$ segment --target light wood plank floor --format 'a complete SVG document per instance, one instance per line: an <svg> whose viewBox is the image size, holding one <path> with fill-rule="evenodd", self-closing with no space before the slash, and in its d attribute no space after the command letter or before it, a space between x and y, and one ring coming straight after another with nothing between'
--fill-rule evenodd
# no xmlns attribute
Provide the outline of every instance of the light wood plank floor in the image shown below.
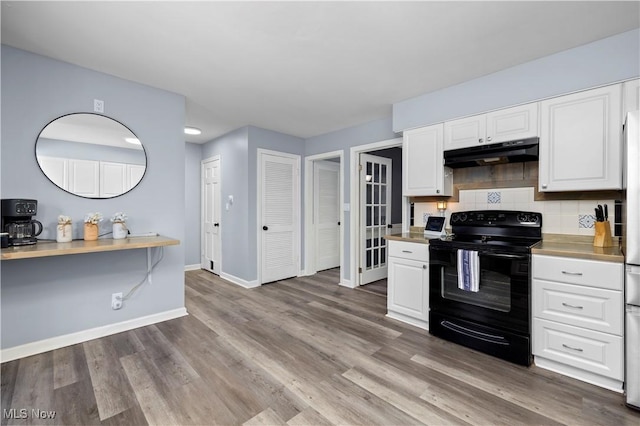
<svg viewBox="0 0 640 426"><path fill-rule="evenodd" d="M186 273L186 302L189 316L2 364L2 408L20 416L20 409L28 409L28 419L10 419L5 410L1 424L142 424L353 425L466 424L480 425L557 424L584 425L640 425L640 414L625 407L621 395L533 367L523 368L432 337L426 332L386 318L386 299L377 294L338 287L334 269L309 277L291 279L247 291L202 270ZM31 409L56 411L55 420L34 419Z"/></svg>

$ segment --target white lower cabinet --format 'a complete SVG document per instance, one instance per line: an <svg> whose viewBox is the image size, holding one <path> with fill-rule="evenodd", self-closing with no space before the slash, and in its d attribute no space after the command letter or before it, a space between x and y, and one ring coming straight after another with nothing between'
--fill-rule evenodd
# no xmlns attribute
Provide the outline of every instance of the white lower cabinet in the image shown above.
<svg viewBox="0 0 640 426"><path fill-rule="evenodd" d="M428 244L389 240L387 305L388 309L387 316L428 330L429 296L429 283Z"/></svg>
<svg viewBox="0 0 640 426"><path fill-rule="evenodd" d="M623 325L624 303L622 292L623 284L623 264L608 262L540 255L533 255L533 325L532 329L533 351L536 365L612 390L621 391L623 383Z"/></svg>

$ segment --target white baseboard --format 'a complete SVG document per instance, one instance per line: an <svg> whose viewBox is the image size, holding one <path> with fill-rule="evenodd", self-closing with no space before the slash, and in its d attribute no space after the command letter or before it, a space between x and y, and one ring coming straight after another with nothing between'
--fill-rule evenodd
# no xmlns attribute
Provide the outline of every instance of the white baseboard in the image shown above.
<svg viewBox="0 0 640 426"><path fill-rule="evenodd" d="M188 315L185 307L146 316L90 329L25 344L0 350L0 359L2 363L80 343L118 333Z"/></svg>
<svg viewBox="0 0 640 426"><path fill-rule="evenodd" d="M184 270L187 271L199 270L201 269L201 265L199 264L193 264L189 265L185 265Z"/></svg>
<svg viewBox="0 0 640 426"><path fill-rule="evenodd" d="M259 280L248 281L223 272L221 272L220 277L235 284L245 288L252 288L259 287L261 284L257 281Z"/></svg>
<svg viewBox="0 0 640 426"><path fill-rule="evenodd" d="M347 287L353 289L356 287L351 280L346 280L348 279L341 278L339 284L341 286Z"/></svg>

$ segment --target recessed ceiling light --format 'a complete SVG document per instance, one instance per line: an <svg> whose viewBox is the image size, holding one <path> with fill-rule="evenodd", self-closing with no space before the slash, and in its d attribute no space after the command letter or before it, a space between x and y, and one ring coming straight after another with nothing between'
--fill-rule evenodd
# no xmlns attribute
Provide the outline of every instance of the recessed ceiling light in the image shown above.
<svg viewBox="0 0 640 426"><path fill-rule="evenodd" d="M202 133L200 129L193 127L186 127L184 128L184 132L185 134L194 135L199 135Z"/></svg>
<svg viewBox="0 0 640 426"><path fill-rule="evenodd" d="M126 139L125 137L125 141L131 144L137 145L141 145L141 142L136 138L131 137L127 137Z"/></svg>

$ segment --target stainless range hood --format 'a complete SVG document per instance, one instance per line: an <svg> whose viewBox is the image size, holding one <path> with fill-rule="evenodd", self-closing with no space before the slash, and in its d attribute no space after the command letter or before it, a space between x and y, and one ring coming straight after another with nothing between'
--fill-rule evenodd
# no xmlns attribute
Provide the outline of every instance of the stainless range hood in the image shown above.
<svg viewBox="0 0 640 426"><path fill-rule="evenodd" d="M445 167L458 168L491 165L513 162L538 161L538 147L539 137L531 138L499 143L476 146L446 151L444 153Z"/></svg>

